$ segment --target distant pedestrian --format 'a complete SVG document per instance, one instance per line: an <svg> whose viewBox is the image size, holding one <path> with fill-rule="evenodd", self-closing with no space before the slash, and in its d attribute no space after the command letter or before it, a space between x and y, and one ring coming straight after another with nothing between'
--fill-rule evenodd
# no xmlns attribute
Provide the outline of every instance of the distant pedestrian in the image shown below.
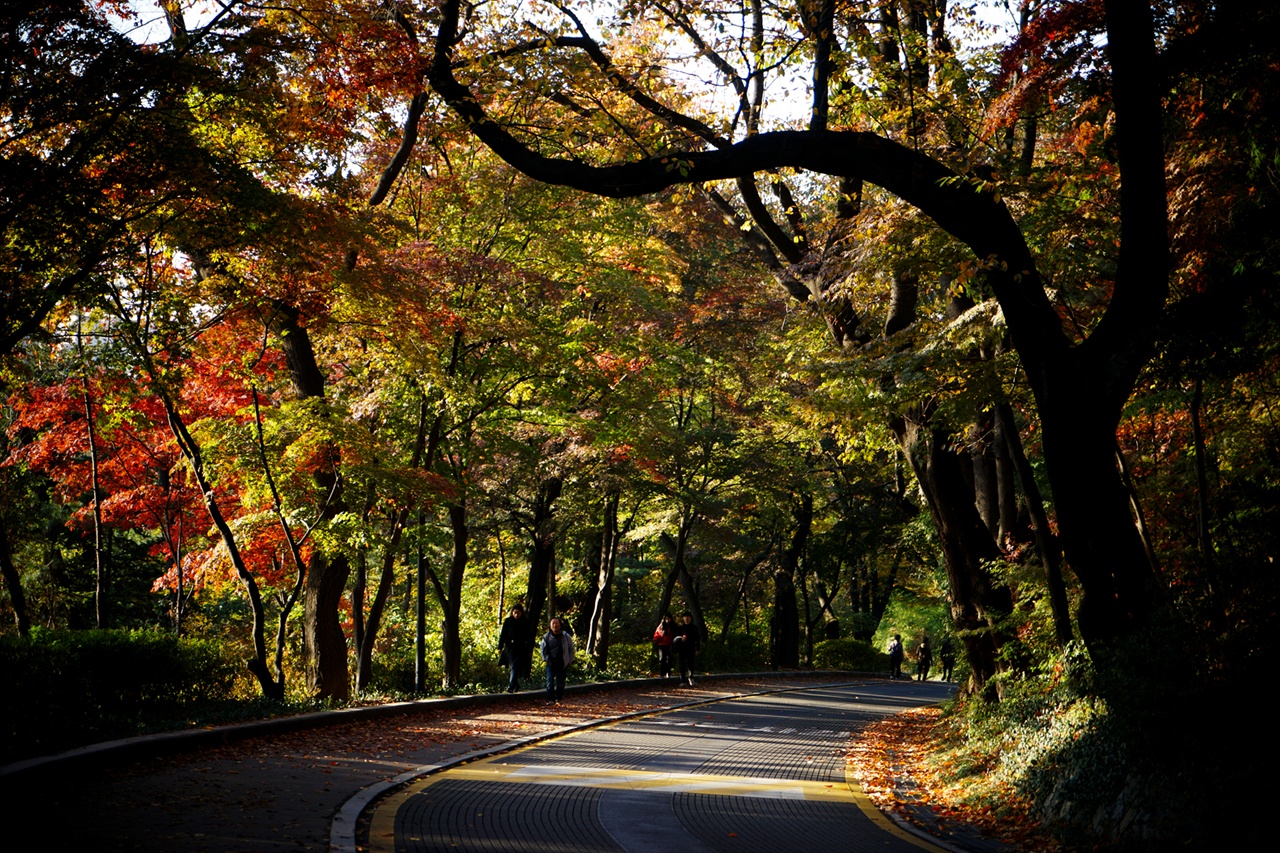
<svg viewBox="0 0 1280 853"><path fill-rule="evenodd" d="M942 677L944 681L950 682L953 677L953 672L955 661L955 650L950 636L944 638L939 651L939 656L942 668Z"/></svg>
<svg viewBox="0 0 1280 853"><path fill-rule="evenodd" d="M902 676L901 669L904 657L904 650L901 642L901 638L900 634L894 634L888 645L887 651L889 658L891 679L900 679Z"/></svg>
<svg viewBox="0 0 1280 853"><path fill-rule="evenodd" d="M917 674L918 680L923 681L928 680L928 675L932 660L932 654L927 635L926 635L917 650Z"/></svg>
<svg viewBox="0 0 1280 853"><path fill-rule="evenodd" d="M653 642L657 657L658 670L660 677L665 678L669 677L672 667L672 648L677 629L672 617L669 613L663 615L653 635Z"/></svg>
<svg viewBox="0 0 1280 853"><path fill-rule="evenodd" d="M503 622L498 642L499 660L508 669L508 684L506 692L512 693L520 691L520 676L528 674L529 664L533 643L533 633L528 621L525 617L522 606L517 604L511 608L510 614Z"/></svg>
<svg viewBox="0 0 1280 853"><path fill-rule="evenodd" d="M681 614L681 623L675 626L675 634L673 638L672 647L679 660L682 684L693 686L692 672L694 659L700 652L700 636L698 628L692 623L692 614L687 611Z"/></svg>
<svg viewBox="0 0 1280 853"><path fill-rule="evenodd" d="M572 635L564 631L562 620L558 617L553 617L550 622L550 630L543 636L540 646L541 656L545 664L547 697L548 701L557 702L563 697L566 668L573 663L575 652Z"/></svg>

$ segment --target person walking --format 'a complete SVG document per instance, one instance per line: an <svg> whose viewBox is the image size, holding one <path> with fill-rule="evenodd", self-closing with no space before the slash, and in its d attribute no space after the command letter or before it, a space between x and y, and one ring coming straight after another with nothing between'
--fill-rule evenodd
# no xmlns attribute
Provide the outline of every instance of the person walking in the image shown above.
<svg viewBox="0 0 1280 853"><path fill-rule="evenodd" d="M512 693L520 691L520 676L528 674L528 666L533 644L532 632L521 605L517 604L512 607L509 615L503 622L498 641L499 661L508 668L508 684L506 692Z"/></svg>
<svg viewBox="0 0 1280 853"><path fill-rule="evenodd" d="M904 657L904 650L901 642L901 638L900 634L894 634L888 645L887 653L888 652L890 667L890 679L899 679L902 677L901 668Z"/></svg>
<svg viewBox="0 0 1280 853"><path fill-rule="evenodd" d="M942 679L948 683L952 680L955 661L955 652L951 637L945 637L939 651L939 655L942 668Z"/></svg>
<svg viewBox="0 0 1280 853"><path fill-rule="evenodd" d="M553 617L550 622L549 631L543 636L540 646L540 653L545 665L547 698L549 702L558 702L563 697L566 668L573 663L575 653L573 636L563 630L563 623L560 617Z"/></svg>
<svg viewBox="0 0 1280 853"><path fill-rule="evenodd" d="M923 681L928 680L928 675L932 660L932 655L927 634L923 639L917 650L917 676L918 680Z"/></svg>
<svg viewBox="0 0 1280 853"><path fill-rule="evenodd" d="M653 635L653 642L657 657L658 671L661 678L668 678L672 668L672 648L674 639L676 635L676 626L672 617L669 613L663 615Z"/></svg>
<svg viewBox="0 0 1280 853"><path fill-rule="evenodd" d="M692 671L694 659L700 652L700 637L698 629L693 623L691 612L685 611L681 616L681 623L675 626L675 632L672 642L672 647L679 660L682 684L693 687Z"/></svg>

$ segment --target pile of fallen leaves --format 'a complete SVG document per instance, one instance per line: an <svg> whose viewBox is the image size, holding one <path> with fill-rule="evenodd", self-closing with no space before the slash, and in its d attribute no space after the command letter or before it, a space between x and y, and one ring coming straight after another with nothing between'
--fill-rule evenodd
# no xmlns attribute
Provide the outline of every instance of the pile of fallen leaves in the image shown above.
<svg viewBox="0 0 1280 853"><path fill-rule="evenodd" d="M985 836L1024 849L1055 851L1063 846L1046 834L1032 815L1031 802L1006 786L991 785L982 767L947 726L939 706L912 709L867 725L850 749L848 759L863 790L879 808L920 824L920 809L928 809L939 824L956 823L969 824Z"/></svg>

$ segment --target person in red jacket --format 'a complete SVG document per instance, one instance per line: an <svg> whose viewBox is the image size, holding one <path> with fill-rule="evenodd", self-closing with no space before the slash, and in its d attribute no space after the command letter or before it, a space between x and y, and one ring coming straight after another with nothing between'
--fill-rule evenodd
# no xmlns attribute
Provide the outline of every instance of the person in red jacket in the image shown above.
<svg viewBox="0 0 1280 853"><path fill-rule="evenodd" d="M672 617L669 613L662 616L659 624L656 628L653 637L653 643L657 654L659 675L663 678L669 677L672 667L672 646L676 633L676 627Z"/></svg>

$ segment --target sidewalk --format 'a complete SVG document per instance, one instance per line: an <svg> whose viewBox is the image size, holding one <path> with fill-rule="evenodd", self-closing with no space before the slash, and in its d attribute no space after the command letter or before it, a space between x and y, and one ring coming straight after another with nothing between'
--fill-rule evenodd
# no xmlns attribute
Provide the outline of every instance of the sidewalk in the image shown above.
<svg viewBox="0 0 1280 853"><path fill-rule="evenodd" d="M414 768L440 763L484 748L617 715L757 691L850 680L849 674L706 677L691 689L649 679L609 686L587 685L570 689L561 705L547 706L539 692L407 703L396 716L384 716L389 709L361 709L311 716L325 719L262 722L181 737L136 739L113 750L100 747L15 773L14 766L0 769L5 809L36 832L35 850L168 851L175 853L259 853L277 850L328 850L332 821L344 804L365 789ZM215 739L244 738L224 745L206 745ZM289 731L300 724L324 726Z"/></svg>

